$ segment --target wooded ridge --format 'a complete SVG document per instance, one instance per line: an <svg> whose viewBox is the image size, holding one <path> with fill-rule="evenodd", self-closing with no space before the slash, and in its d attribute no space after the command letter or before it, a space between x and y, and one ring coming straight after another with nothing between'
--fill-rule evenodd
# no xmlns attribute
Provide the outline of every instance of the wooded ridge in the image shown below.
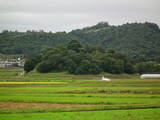
<svg viewBox="0 0 160 120"><path fill-rule="evenodd" d="M102 22L90 27L88 27L81 29L74 30L68 33L64 32L58 32L56 33L40 31L32 31L20 32L14 31L16 32L4 30L0 35L0 53L5 54L25 54L26 57L30 57L34 56L38 53L47 48L48 48L60 45L67 43L72 40L76 39L78 40L84 45L88 44L89 45L100 45L106 49L106 50L110 49L114 49L119 51L123 53L132 58L148 58L155 57L159 55L160 55L160 30L157 24L147 22L145 23L128 23L123 25L115 26L110 25L106 22Z"/></svg>

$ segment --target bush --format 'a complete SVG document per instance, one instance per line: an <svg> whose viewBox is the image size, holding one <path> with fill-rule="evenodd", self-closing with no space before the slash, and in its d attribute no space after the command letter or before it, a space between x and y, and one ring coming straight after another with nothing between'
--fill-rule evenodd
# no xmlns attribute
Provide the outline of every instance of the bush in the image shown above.
<svg viewBox="0 0 160 120"><path fill-rule="evenodd" d="M29 59L28 61L27 59L24 65L24 70L27 72L29 72L33 70L35 66L35 62L33 60Z"/></svg>
<svg viewBox="0 0 160 120"><path fill-rule="evenodd" d="M113 74L117 74L125 72L124 71L124 64L122 60L111 58L113 57L107 57L103 59L102 62L102 67L104 72L112 73Z"/></svg>
<svg viewBox="0 0 160 120"><path fill-rule="evenodd" d="M52 70L52 65L45 61L46 62L42 62L37 65L36 70L41 73L45 73L53 71Z"/></svg>
<svg viewBox="0 0 160 120"><path fill-rule="evenodd" d="M71 59L67 59L66 62L66 69L67 69L69 73L74 74L74 72L75 72L77 68L77 64Z"/></svg>
<svg viewBox="0 0 160 120"><path fill-rule="evenodd" d="M124 65L124 72L130 74L132 74L136 72L135 68L131 62L126 62Z"/></svg>
<svg viewBox="0 0 160 120"><path fill-rule="evenodd" d="M77 74L99 74L101 72L99 66L95 64L94 64L87 60L83 60L74 73Z"/></svg>
<svg viewBox="0 0 160 120"><path fill-rule="evenodd" d="M152 62L142 62L137 64L136 63L136 68L137 72L141 74L144 73L153 73L160 72L160 65L158 63Z"/></svg>
<svg viewBox="0 0 160 120"><path fill-rule="evenodd" d="M26 60L24 67L24 69L27 73L28 72L32 71L39 62L41 62L42 57L41 59L42 56L41 55L38 55L34 57L34 58Z"/></svg>
<svg viewBox="0 0 160 120"><path fill-rule="evenodd" d="M71 50L78 52L79 52L82 47L82 46L78 40L73 40L69 42L67 46L68 49Z"/></svg>

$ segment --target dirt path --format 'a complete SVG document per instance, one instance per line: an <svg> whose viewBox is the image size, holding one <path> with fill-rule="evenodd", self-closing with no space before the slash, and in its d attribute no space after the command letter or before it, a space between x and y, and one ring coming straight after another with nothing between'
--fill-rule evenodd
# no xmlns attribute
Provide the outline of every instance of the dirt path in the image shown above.
<svg viewBox="0 0 160 120"><path fill-rule="evenodd" d="M34 103L20 102L0 102L0 109L3 110L12 109L16 109L31 108L53 108L68 107L88 107L99 106L97 105L80 104L59 104L45 103Z"/></svg>

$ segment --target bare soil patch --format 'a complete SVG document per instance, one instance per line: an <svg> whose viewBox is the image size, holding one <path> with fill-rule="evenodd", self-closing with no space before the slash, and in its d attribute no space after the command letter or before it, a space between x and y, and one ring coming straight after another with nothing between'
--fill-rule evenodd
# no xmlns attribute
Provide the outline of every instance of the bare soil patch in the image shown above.
<svg viewBox="0 0 160 120"><path fill-rule="evenodd" d="M32 108L53 108L68 107L86 107L99 106L97 105L82 104L59 104L45 103L33 103L19 102L0 102L0 109L2 110L13 109L17 109Z"/></svg>

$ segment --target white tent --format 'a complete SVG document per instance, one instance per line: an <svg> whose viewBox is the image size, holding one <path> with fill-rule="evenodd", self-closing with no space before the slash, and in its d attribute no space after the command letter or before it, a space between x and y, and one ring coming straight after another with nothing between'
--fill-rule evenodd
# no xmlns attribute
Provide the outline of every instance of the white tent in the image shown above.
<svg viewBox="0 0 160 120"><path fill-rule="evenodd" d="M143 74L139 77L142 78L160 78L160 74Z"/></svg>

